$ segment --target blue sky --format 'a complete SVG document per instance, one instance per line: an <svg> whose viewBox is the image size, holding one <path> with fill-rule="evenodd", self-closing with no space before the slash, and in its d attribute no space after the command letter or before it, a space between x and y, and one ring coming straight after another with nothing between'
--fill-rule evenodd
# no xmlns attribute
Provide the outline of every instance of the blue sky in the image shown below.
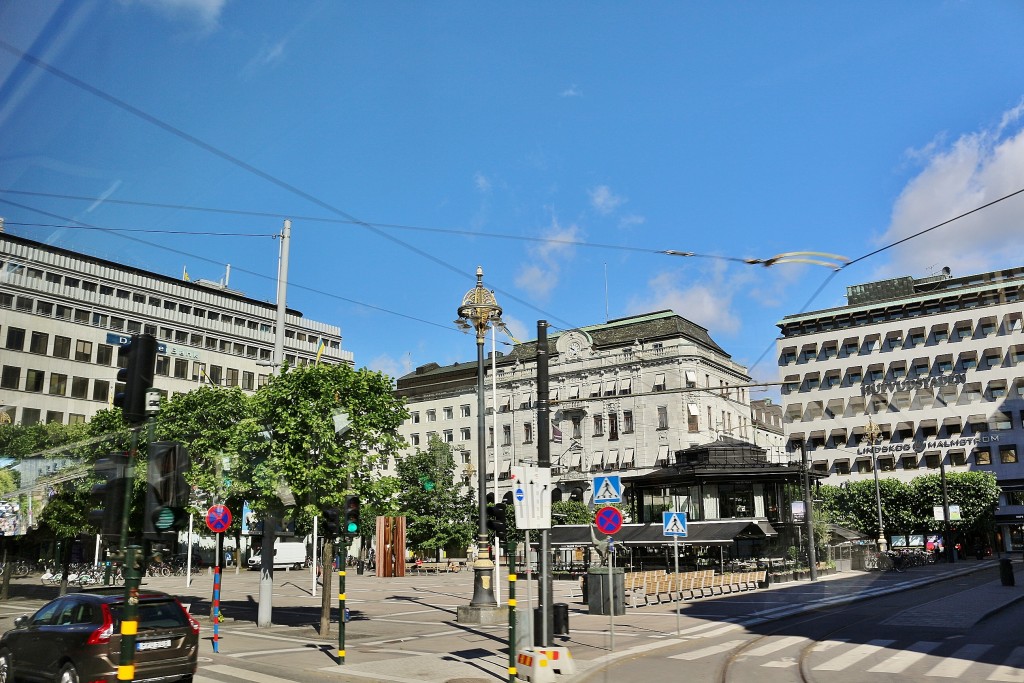
<svg viewBox="0 0 1024 683"><path fill-rule="evenodd" d="M218 280L231 263L231 286L259 299L274 301L278 232L285 215L293 220L289 305L313 318L338 324L357 363L398 376L423 363L473 360L473 339L455 331L456 310L480 264L516 338L534 338L538 318L560 330L668 307L701 325L759 380L775 380L775 324L786 314L844 304L845 286L898 275L926 276L948 265L956 276L1022 264L1024 193L837 271L816 265L753 266L731 261L806 249L857 258L1024 188L1023 4L1015 2L804 3L590 2L241 2L234 0L37 1L0 3L0 213L13 233L172 275ZM692 259L656 253L665 249L697 253Z"/></svg>

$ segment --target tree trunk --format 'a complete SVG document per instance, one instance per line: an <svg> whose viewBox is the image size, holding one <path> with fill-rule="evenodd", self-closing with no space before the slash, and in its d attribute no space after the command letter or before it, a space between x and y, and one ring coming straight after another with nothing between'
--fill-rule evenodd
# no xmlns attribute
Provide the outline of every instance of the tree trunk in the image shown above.
<svg viewBox="0 0 1024 683"><path fill-rule="evenodd" d="M10 557L9 550L9 537L3 537L3 568L2 585L0 585L0 600L5 601L9 599L9 592L10 580L13 568L13 562Z"/></svg>
<svg viewBox="0 0 1024 683"><path fill-rule="evenodd" d="M322 601L319 634L323 636L330 633L330 616L333 598L331 591L333 568L333 562L334 546L332 541L328 540L324 543L321 558L321 567L320 572L322 580L322 591L321 595Z"/></svg>

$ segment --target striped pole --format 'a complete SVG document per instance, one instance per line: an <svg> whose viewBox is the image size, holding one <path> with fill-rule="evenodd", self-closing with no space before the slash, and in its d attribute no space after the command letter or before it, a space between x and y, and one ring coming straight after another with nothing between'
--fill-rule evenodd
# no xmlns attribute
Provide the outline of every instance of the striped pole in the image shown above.
<svg viewBox="0 0 1024 683"><path fill-rule="evenodd" d="M518 544L513 541L508 543L507 551L509 568L508 575L509 586L508 593L509 650L508 683L516 683L517 672L516 639L516 604L515 591L517 578L515 572L515 556Z"/></svg>
<svg viewBox="0 0 1024 683"><path fill-rule="evenodd" d="M345 601L346 603L345 583L346 579L345 564L347 560L347 552L348 548L347 537L343 535L340 544L340 548L338 564L339 592L338 598L339 602L339 665L344 665L346 656L345 645L345 630L346 626L345 617Z"/></svg>
<svg viewBox="0 0 1024 683"><path fill-rule="evenodd" d="M213 623L213 650L215 653L219 652L219 633L220 611L219 605L220 601L221 583L221 569L218 562L214 567L213 609L212 621Z"/></svg>

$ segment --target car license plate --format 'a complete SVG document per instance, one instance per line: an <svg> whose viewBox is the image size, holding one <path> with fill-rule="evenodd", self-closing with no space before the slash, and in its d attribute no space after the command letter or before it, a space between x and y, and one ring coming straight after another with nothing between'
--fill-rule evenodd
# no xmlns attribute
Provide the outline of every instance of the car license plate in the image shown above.
<svg viewBox="0 0 1024 683"><path fill-rule="evenodd" d="M163 640L142 641L136 642L136 647L137 651L141 651L163 649L171 647L171 639L165 639Z"/></svg>

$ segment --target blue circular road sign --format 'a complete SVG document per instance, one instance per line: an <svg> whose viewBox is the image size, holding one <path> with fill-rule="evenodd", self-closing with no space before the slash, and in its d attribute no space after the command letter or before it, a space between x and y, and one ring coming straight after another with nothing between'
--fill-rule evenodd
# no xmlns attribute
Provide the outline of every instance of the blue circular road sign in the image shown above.
<svg viewBox="0 0 1024 683"><path fill-rule="evenodd" d="M622 523L622 514L618 509L610 506L599 508L595 515L595 524L602 533L609 535L613 535L621 529Z"/></svg>

